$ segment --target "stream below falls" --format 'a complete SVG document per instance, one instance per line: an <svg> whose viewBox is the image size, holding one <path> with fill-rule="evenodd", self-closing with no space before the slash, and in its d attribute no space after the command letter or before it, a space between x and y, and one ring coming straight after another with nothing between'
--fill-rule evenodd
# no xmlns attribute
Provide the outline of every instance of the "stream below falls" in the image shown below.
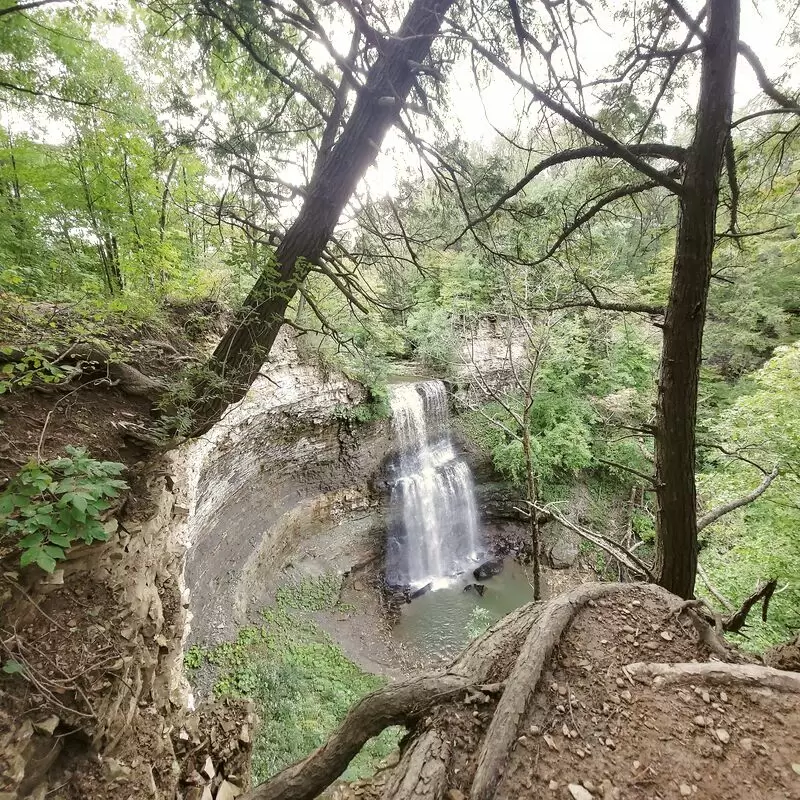
<svg viewBox="0 0 800 800"><path fill-rule="evenodd" d="M533 591L524 567L512 558L505 558L503 572L487 580L483 597L475 589L464 590L476 580L470 571L455 578L445 586L425 594L402 607L399 618L392 631L392 638L425 658L443 658L448 660L456 656L466 644L507 613L533 600Z"/></svg>

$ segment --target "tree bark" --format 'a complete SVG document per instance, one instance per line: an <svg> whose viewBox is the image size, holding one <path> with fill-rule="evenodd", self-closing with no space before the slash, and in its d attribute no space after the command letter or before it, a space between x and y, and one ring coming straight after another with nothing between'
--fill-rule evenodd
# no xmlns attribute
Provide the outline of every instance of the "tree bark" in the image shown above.
<svg viewBox="0 0 800 800"><path fill-rule="evenodd" d="M711 272L720 177L732 112L740 11L740 0L710 0L709 19L705 38L700 93L694 139L687 157L670 294L665 320L657 403L655 456L658 506L656 573L659 584L683 598L693 597L697 558L697 527L695 475L695 437L698 386L703 334Z"/></svg>
<svg viewBox="0 0 800 800"><path fill-rule="evenodd" d="M224 335L208 364L213 374L202 380L196 392L194 435L202 434L212 426L228 404L242 398L256 377L278 334L287 308L312 264L320 258L346 205L369 166L373 163L385 135L397 119L414 81L415 65L424 61L453 0L413 0L397 34L384 40L382 53L369 72L365 86L360 91L352 112L338 140L328 155L322 154L323 164L316 166L300 212L276 250L273 269L261 275L243 305L234 322Z"/></svg>

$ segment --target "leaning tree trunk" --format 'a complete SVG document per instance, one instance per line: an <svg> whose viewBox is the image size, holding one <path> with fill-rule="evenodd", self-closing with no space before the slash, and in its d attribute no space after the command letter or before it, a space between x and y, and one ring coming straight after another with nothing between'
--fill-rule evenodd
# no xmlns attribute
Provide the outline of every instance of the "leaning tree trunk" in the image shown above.
<svg viewBox="0 0 800 800"><path fill-rule="evenodd" d="M413 84L418 65L427 58L433 41L439 33L444 15L454 0L413 0L397 34L384 40L382 53L371 69L342 133L322 165L318 164L299 214L276 249L273 269L262 274L208 363L213 376L204 378L196 393L194 433L199 434L208 430L228 404L242 398L255 379L279 332L287 308L313 263L317 262L330 239L341 214L360 180L377 155L384 136L396 121Z"/></svg>
<svg viewBox="0 0 800 800"><path fill-rule="evenodd" d="M693 596L697 559L697 528L695 474L695 435L698 387L703 332L711 272L720 176L732 112L740 10L739 0L711 0L704 44L700 94L694 139L687 158L669 302L666 313L658 392L655 453L658 503L656 574L659 584L683 598Z"/></svg>

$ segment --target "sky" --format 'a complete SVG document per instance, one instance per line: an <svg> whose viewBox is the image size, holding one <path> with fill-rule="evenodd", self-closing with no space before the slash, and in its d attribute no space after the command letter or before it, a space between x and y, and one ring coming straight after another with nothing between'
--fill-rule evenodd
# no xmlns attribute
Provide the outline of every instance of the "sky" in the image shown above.
<svg viewBox="0 0 800 800"><path fill-rule="evenodd" d="M526 102L526 95L502 76L495 75L485 91L479 91L466 64L456 70L450 80L452 127L462 138L475 143L489 144L497 138L495 128L505 131L513 130ZM775 0L742 0L741 39L754 50L764 65L769 76L776 80L785 72L788 63L800 55L787 39L786 30L789 21ZM599 18L600 25L606 32L593 25L584 26L579 44L583 64L589 73L598 72L613 62L617 52L619 25L608 14L606 19ZM380 157L365 179L365 184L373 196L391 192L400 171L415 159L396 131L388 136ZM762 95L756 79L748 63L740 58L737 65L735 105L738 110L742 109ZM699 80L698 73L684 96L666 112L666 124L674 124L679 115L694 108ZM702 4L698 2L684 2L684 6L696 16ZM796 62L790 72L796 86L800 75Z"/></svg>
<svg viewBox="0 0 800 800"><path fill-rule="evenodd" d="M495 128L506 131L514 130L526 102L525 93L496 73L482 92L478 90L468 63L455 65L448 81L450 130L467 141L488 146L497 138ZM759 55L769 75L777 79L783 74L787 63L798 56L784 36L788 21L778 6L779 0L743 0L741 36ZM373 197L392 192L400 174L417 166L419 160L395 130L388 135L376 164L369 171L362 185ZM598 24L581 26L579 44L583 66L589 75L598 74L613 61L620 42L620 26L608 8ZM134 57L133 33L120 24L106 27L100 41L120 52L143 81L148 77ZM760 91L752 70L741 58L738 65L736 102L737 108L744 108ZM697 95L697 75L693 83L679 100L666 110L666 124L674 124L681 113L692 109ZM42 125L45 138L52 142L63 138L64 133L57 122ZM347 49L350 33L344 29L329 33L340 48ZM95 5L113 8L120 0L95 0ZM688 10L697 14L699 1L684 2ZM300 182L300 175L287 175L286 180ZM418 117L414 122L424 128L426 122ZM799 77L795 63L793 77ZM327 54L321 53L321 60L327 59ZM608 7L614 8L613 0Z"/></svg>

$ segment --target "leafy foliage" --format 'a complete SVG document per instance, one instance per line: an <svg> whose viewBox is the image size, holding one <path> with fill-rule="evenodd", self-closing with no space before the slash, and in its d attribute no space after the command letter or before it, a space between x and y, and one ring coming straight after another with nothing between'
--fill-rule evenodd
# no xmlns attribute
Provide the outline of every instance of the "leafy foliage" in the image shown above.
<svg viewBox="0 0 800 800"><path fill-rule="evenodd" d="M797 411L800 406L800 343L778 348L775 354L753 377L751 390L743 392L715 422L714 433L730 452L737 452L770 470L777 463L782 472L767 493L755 503L725 517L702 533L704 545L700 558L714 584L729 598L743 598L753 591L760 580L778 576L779 588L770 605L770 621L764 625L752 614L744 645L759 650L772 643L786 639L800 628L800 590L793 578L800 573L800 508L797 503L800 492L800 422ZM711 508L749 492L760 482L762 476L749 464L710 450L698 479L704 506ZM703 583L698 581L698 592L706 591Z"/></svg>
<svg viewBox="0 0 800 800"><path fill-rule="evenodd" d="M325 741L342 720L353 703L385 683L384 679L365 673L348 659L341 650L311 619L312 612L336 608L342 578L337 575L327 575L317 578L308 578L278 588L274 605L263 611L263 626L241 629L235 641L206 650L194 646L185 655L186 666L195 671L206 662L217 671L215 693L253 698L262 721L254 737L253 763L254 781L259 783L286 766L304 757ZM379 762L395 748L400 735L399 728L390 728L368 742L350 765L343 778L351 780L371 774Z"/></svg>
<svg viewBox="0 0 800 800"><path fill-rule="evenodd" d="M45 571L52 572L76 540L89 544L95 541L105 541L109 535L100 518L111 506L111 501L128 485L118 477L125 467L120 463L94 460L82 448L66 447L67 456L43 463L31 462L21 469L0 495L0 535L12 538L14 546L22 550L20 561L21 566L36 564Z"/></svg>
<svg viewBox="0 0 800 800"><path fill-rule="evenodd" d="M64 364L58 364L54 356L58 355L57 348L41 345L37 347L29 348L15 360L4 363L0 368L0 395L9 392L16 388L24 388L36 382L48 384L55 384L64 382L75 372L74 368ZM8 356L14 353L13 348L5 347L0 349L0 354Z"/></svg>

